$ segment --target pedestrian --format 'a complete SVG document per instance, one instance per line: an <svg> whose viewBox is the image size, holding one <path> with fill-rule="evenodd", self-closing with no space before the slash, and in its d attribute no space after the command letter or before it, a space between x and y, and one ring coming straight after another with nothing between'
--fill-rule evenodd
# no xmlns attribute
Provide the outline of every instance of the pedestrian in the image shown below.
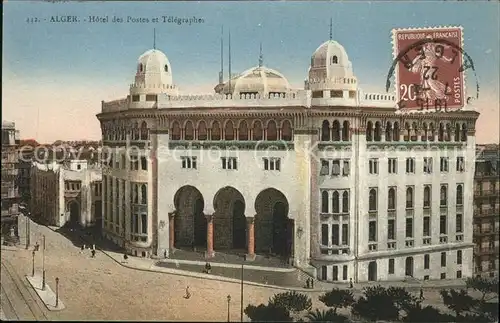
<svg viewBox="0 0 500 323"><path fill-rule="evenodd" d="M310 280L308 277L306 280L306 286L309 290L310 286Z"/></svg>
<svg viewBox="0 0 500 323"><path fill-rule="evenodd" d="M164 257L166 260L167 256L167 250L164 250Z"/></svg>
<svg viewBox="0 0 500 323"><path fill-rule="evenodd" d="M96 254L95 250L91 250L92 258L95 258L95 252Z"/></svg>
<svg viewBox="0 0 500 323"><path fill-rule="evenodd" d="M127 254L124 254L123 257L125 264L127 262L128 258Z"/></svg>
<svg viewBox="0 0 500 323"><path fill-rule="evenodd" d="M86 245L84 243L82 246L82 250L86 249Z"/></svg>
<svg viewBox="0 0 500 323"><path fill-rule="evenodd" d="M312 278L310 279L311 289L314 289L314 279Z"/></svg>
<svg viewBox="0 0 500 323"><path fill-rule="evenodd" d="M185 299L189 299L191 296L191 294L189 290L189 286L187 286L186 289L186 295L184 297Z"/></svg>
<svg viewBox="0 0 500 323"><path fill-rule="evenodd" d="M93 250L95 250L95 244L93 244L92 247Z"/></svg>
<svg viewBox="0 0 500 323"><path fill-rule="evenodd" d="M350 279L349 286L352 290L353 286L353 282L351 277Z"/></svg>
<svg viewBox="0 0 500 323"><path fill-rule="evenodd" d="M425 299L424 296L423 290L424 289L420 288L420 294L419 298L420 300L424 300Z"/></svg>
<svg viewBox="0 0 500 323"><path fill-rule="evenodd" d="M205 269L205 273L210 274L211 272L211 266L209 262L206 262Z"/></svg>

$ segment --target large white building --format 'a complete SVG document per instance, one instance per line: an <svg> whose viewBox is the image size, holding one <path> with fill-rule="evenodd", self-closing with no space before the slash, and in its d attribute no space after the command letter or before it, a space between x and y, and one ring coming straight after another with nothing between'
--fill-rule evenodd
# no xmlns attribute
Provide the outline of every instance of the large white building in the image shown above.
<svg viewBox="0 0 500 323"><path fill-rule="evenodd" d="M124 247L133 255L167 255L176 248L197 246L206 249L206 257L230 249L244 249L250 262L256 255L269 253L287 257L297 266L314 273L320 279L337 281L400 280L410 275L418 279L448 279L472 275L472 194L475 154L475 124L478 114L471 108L449 113L403 114L396 112L395 96L389 94L365 93L360 89L345 49L336 41L328 40L313 53L304 89L295 90L281 73L260 64L215 87L216 94L209 96L180 96L172 78L172 67L166 55L157 49L146 51L136 63L136 75L127 98L102 103L102 112L97 116L101 123L106 164L103 168L104 235Z"/></svg>

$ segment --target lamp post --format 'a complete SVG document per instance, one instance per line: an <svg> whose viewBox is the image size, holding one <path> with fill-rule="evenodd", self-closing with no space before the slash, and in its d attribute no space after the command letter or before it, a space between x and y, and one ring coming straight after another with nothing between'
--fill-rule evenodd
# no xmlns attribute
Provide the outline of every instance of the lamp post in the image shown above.
<svg viewBox="0 0 500 323"><path fill-rule="evenodd" d="M26 250L29 249L30 243L30 221L29 214L28 212L28 216L25 216L26 224Z"/></svg>
<svg viewBox="0 0 500 323"><path fill-rule="evenodd" d="M56 303L55 307L57 308L59 303L58 291L59 279L58 277L55 278L56 284Z"/></svg>
<svg viewBox="0 0 500 323"><path fill-rule="evenodd" d="M45 249L46 245L45 240L45 235L43 235L43 245L42 262L42 290L45 290L46 285L45 272Z"/></svg>
<svg viewBox="0 0 500 323"><path fill-rule="evenodd" d="M227 297L228 308L227 317L227 321L230 322L230 305L231 297L229 294Z"/></svg>
<svg viewBox="0 0 500 323"><path fill-rule="evenodd" d="M241 269L241 290L240 294L241 298L240 317L241 322L243 322L243 294L244 270L244 265L242 262Z"/></svg>
<svg viewBox="0 0 500 323"><path fill-rule="evenodd" d="M34 277L35 273L35 251L32 251L32 277Z"/></svg>

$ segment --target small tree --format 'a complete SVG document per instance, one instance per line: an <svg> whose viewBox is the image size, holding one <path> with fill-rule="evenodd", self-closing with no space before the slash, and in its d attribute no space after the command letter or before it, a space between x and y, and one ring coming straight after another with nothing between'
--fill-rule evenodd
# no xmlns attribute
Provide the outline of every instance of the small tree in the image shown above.
<svg viewBox="0 0 500 323"><path fill-rule="evenodd" d="M482 277L475 277L473 278L467 278L466 283L467 289L472 289L477 291L482 294L481 301L487 302L496 299L498 303L498 278L489 279Z"/></svg>
<svg viewBox="0 0 500 323"><path fill-rule="evenodd" d="M284 308L293 313L298 313L304 311L309 311L312 307L312 302L309 296L295 291L290 292L280 293L274 295L273 297L269 299L269 305L273 305L275 306Z"/></svg>
<svg viewBox="0 0 500 323"><path fill-rule="evenodd" d="M409 322L420 322L424 323L431 322L454 322L455 318L449 315L443 314L437 309L431 306L426 306L422 308L421 304L416 304L418 305L413 306L406 311L406 315L402 321Z"/></svg>
<svg viewBox="0 0 500 323"><path fill-rule="evenodd" d="M399 287L389 287L387 290L388 295L391 297L395 305L399 311L403 311L407 312L411 309L416 307L417 302L417 298L410 293L406 289Z"/></svg>
<svg viewBox="0 0 500 323"><path fill-rule="evenodd" d="M313 311L309 311L309 312L306 318L311 322L348 322L348 318L342 315L337 315L332 309L326 310L322 310L316 309Z"/></svg>
<svg viewBox="0 0 500 323"><path fill-rule="evenodd" d="M391 321L395 321L399 320L399 310L394 301L393 297L388 293L386 289L378 285L378 286L364 288L364 296L360 297L352 306L351 314L361 317L370 321L384 320Z"/></svg>
<svg viewBox="0 0 500 323"><path fill-rule="evenodd" d="M354 304L355 300L351 291L335 288L330 291L320 296L319 300L327 306L333 308L333 313L337 315L337 309L340 308L348 307Z"/></svg>
<svg viewBox="0 0 500 323"><path fill-rule="evenodd" d="M282 307L279 307L271 304L267 305L261 304L259 306L249 305L245 308L244 313L249 317L251 321L264 322L273 322L277 321L284 322L289 322L293 321L288 310Z"/></svg>

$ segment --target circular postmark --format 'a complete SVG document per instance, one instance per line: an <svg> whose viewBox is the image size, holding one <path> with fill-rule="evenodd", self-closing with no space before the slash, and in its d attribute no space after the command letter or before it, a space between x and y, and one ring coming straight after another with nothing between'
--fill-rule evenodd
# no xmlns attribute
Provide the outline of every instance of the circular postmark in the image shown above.
<svg viewBox="0 0 500 323"><path fill-rule="evenodd" d="M387 93L391 86L391 80L394 76L398 110L405 111L447 111L460 110L469 103L475 97L466 97L465 71L470 70L475 77L476 93L475 98L479 98L479 85L473 61L469 55L463 50L463 36L461 27L451 27L447 28L399 29L393 31L394 60L388 73L386 84Z"/></svg>

